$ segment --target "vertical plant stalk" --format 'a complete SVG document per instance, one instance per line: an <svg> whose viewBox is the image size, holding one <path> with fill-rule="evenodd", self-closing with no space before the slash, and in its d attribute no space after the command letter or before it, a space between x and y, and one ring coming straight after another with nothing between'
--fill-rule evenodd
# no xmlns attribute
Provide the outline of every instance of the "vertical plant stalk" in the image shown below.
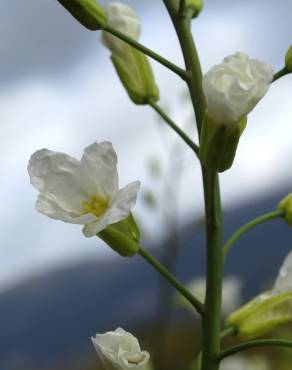
<svg viewBox="0 0 292 370"><path fill-rule="evenodd" d="M207 277L206 288L205 311L203 318L203 337L202 360L202 370L218 370L219 364L216 358L220 350L220 333L221 311L222 279L223 274L222 251L221 218L221 209L220 192L218 174L207 169L202 164L202 169L205 204L206 234L207 252ZM183 14L176 15L172 6L170 0L164 0L165 5L171 17L179 39L184 58L187 71L189 75L187 82L196 117L198 131L200 133L206 106L202 86L202 73L198 56L191 31L191 14L187 12Z"/></svg>

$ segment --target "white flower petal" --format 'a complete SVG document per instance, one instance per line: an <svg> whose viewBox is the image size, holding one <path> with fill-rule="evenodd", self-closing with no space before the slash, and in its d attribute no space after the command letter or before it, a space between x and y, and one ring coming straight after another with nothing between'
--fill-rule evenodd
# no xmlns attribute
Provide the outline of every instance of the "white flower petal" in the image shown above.
<svg viewBox="0 0 292 370"><path fill-rule="evenodd" d="M87 213L80 216L73 214L68 213L63 209L53 200L46 196L39 194L35 207L37 211L51 218L64 221L65 222L75 224L80 224L84 225L88 223L91 223L96 220L96 216L92 214Z"/></svg>
<svg viewBox="0 0 292 370"><path fill-rule="evenodd" d="M88 174L96 184L98 194L102 196L111 196L116 194L118 190L118 183L117 160L117 156L110 142L104 142L98 143L96 142L85 148L83 156L81 162L87 170Z"/></svg>
<svg viewBox="0 0 292 370"><path fill-rule="evenodd" d="M140 187L140 181L136 181L129 184L118 192L109 205L109 208L105 214L100 219L95 222L88 224L84 227L83 232L86 237L90 237L95 235L104 229L109 225L116 223L127 217L132 209L136 202L137 197L137 193Z"/></svg>
<svg viewBox="0 0 292 370"><path fill-rule="evenodd" d="M134 40L138 40L141 31L140 20L136 13L128 5L117 2L113 2L115 3L110 3L106 9L107 19L108 25L119 31L124 34L134 39ZM121 40L111 34L107 32L103 32L102 37L102 41L105 46L110 50L115 53L120 53L127 44Z"/></svg>
<svg viewBox="0 0 292 370"><path fill-rule="evenodd" d="M221 64L215 66L208 72L204 75L203 82L203 88L206 99L207 107L209 114L215 123L220 124L225 124L236 123L244 116L249 113L266 93L273 78L273 71L271 67L265 63L254 59L250 59L247 54L239 53L235 53L237 54L226 57Z"/></svg>
<svg viewBox="0 0 292 370"><path fill-rule="evenodd" d="M283 264L280 269L278 276L275 282L273 290L279 292L279 291L292 290L292 250L286 257L284 260Z"/></svg>
<svg viewBox="0 0 292 370"><path fill-rule="evenodd" d="M150 357L149 353L145 351L141 351L138 341L132 334L127 332L120 328L113 332L112 331L102 334L97 334L95 338L92 338L92 342L102 361L107 369L119 369L123 370L130 369L141 370L145 369L147 363Z"/></svg>
<svg viewBox="0 0 292 370"><path fill-rule="evenodd" d="M83 212L82 202L90 198L96 191L96 187L94 183L89 177L85 169L80 162L66 154L43 149L34 153L29 161L28 170L32 185L42 194L49 197L52 200L62 209L70 214L81 215Z"/></svg>

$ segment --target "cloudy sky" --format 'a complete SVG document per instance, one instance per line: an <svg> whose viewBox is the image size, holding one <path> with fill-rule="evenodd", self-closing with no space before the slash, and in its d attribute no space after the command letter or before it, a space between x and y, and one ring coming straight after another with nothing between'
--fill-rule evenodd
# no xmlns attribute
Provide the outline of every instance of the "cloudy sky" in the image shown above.
<svg viewBox="0 0 292 370"><path fill-rule="evenodd" d="M85 239L77 226L51 220L33 211L36 193L29 183L26 167L30 156L35 150L45 147L54 150L67 152L79 158L82 154L83 148L94 141L108 140L113 142L119 157L120 180L122 185L137 179L142 180L144 188L157 189L157 184L148 177L145 164L149 158L159 158L163 165L167 164L166 150L176 137L166 128L161 128L154 114L149 108L135 106L129 100L114 72L109 59L109 53L101 46L99 33L85 30L54 0L8 0L0 2L0 138L1 202L0 251L1 255L0 288L6 287L24 277L55 265L83 257L106 258L113 253L95 239ZM292 78L287 76L274 84L263 101L258 105L249 118L248 128L242 137L234 168L222 175L223 202L227 206L233 206L251 197L256 197L289 183L292 179L290 159L292 154L292 124L291 96ZM271 64L276 71L282 67L284 55L292 40L291 18L292 4L290 0L273 1L251 0L243 2L239 0L206 1L204 11L194 23L193 28L204 71L222 60L226 55L241 51ZM141 15L143 26L141 42L182 66L182 58L176 37L161 1L127 1ZM169 113L181 124L192 125L189 105L181 101L185 86L176 76L156 63L152 62L161 93L161 105L168 107ZM198 165L189 151L185 149L186 168L180 188L180 214L182 220L201 213L202 208L201 182ZM140 198L137 207L137 212L147 232L148 237L160 235L160 223L144 209Z"/></svg>

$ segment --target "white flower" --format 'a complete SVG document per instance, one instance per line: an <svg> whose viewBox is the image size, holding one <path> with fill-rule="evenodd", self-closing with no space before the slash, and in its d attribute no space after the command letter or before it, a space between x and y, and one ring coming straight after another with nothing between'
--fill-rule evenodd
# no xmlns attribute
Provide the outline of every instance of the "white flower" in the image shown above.
<svg viewBox="0 0 292 370"><path fill-rule="evenodd" d="M220 367L220 370L245 370L249 369L256 370L270 370L271 368L269 363L266 359L265 357L259 355L251 357L247 357L242 355L234 355L236 356L229 357L223 360Z"/></svg>
<svg viewBox="0 0 292 370"><path fill-rule="evenodd" d="M285 291L292 291L292 251L290 251L284 260L284 261L280 269L277 277L274 284L273 291L277 293Z"/></svg>
<svg viewBox="0 0 292 370"><path fill-rule="evenodd" d="M255 59L250 59L247 54L239 53L235 53L237 54L226 57L221 64L213 66L210 71L206 73L203 79L203 88L206 99L208 113L215 123L221 125L226 125L238 122L241 118L249 113L266 93L273 78L273 72L272 67L263 62Z"/></svg>
<svg viewBox="0 0 292 370"><path fill-rule="evenodd" d="M141 183L136 181L119 190L117 167L117 157L111 143L107 142L93 143L93 144L85 148L81 161L75 159L66 154L43 149L36 152L31 156L28 167L31 184L40 192L36 205L36 210L54 219L61 220L65 222L84 225L83 232L85 236L90 237L104 229L109 225L120 221L128 216L136 201L138 191Z"/></svg>
<svg viewBox="0 0 292 370"><path fill-rule="evenodd" d="M111 27L118 31L135 40L138 40L141 31L140 20L136 13L128 5L117 2L109 4L106 9L107 19L107 24ZM114 53L121 53L126 46L127 49L128 45L124 42L111 34L107 32L103 32L102 39L104 45Z"/></svg>
<svg viewBox="0 0 292 370"><path fill-rule="evenodd" d="M121 328L117 328L115 331L111 331L103 334L96 334L95 338L92 336L92 342L104 365L107 370L125 370L129 369L138 370L144 370L146 367L150 357L149 353L146 351L141 351L138 341L131 333L125 331Z"/></svg>

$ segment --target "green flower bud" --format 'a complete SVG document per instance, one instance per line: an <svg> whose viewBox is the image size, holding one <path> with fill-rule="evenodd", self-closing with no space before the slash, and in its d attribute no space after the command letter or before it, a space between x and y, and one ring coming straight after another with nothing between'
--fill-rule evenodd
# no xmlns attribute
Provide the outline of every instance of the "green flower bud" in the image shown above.
<svg viewBox="0 0 292 370"><path fill-rule="evenodd" d="M193 12L193 17L197 17L201 11L203 6L203 1L201 0L186 0L186 7L187 9L191 9Z"/></svg>
<svg viewBox="0 0 292 370"><path fill-rule="evenodd" d="M284 324L292 322L292 291L281 292L277 293L272 291L260 295L249 302L230 315L226 321L226 324L235 326L238 330L237 334L239 338L243 340L252 339L266 334Z"/></svg>
<svg viewBox="0 0 292 370"><path fill-rule="evenodd" d="M292 47L291 45L287 52L285 58L285 65L286 69L290 72L292 72Z"/></svg>
<svg viewBox="0 0 292 370"><path fill-rule="evenodd" d="M192 11L192 14L193 18L198 16L202 9L203 5L203 1L201 0L185 0L185 8L182 10L188 10ZM173 5L175 8L176 12L178 12L180 8L180 0L172 0L173 4Z"/></svg>
<svg viewBox="0 0 292 370"><path fill-rule="evenodd" d="M137 253L139 249L140 231L138 225L131 213L127 218L117 223L109 225L109 226L97 234L105 243L122 256L130 257Z"/></svg>
<svg viewBox="0 0 292 370"><path fill-rule="evenodd" d="M80 22L83 26L91 30L95 30L102 29L106 26L107 22L107 17L105 12L103 8L94 0L58 0L60 4L68 10L74 18Z"/></svg>
<svg viewBox="0 0 292 370"><path fill-rule="evenodd" d="M292 193L289 193L279 204L277 208L280 210L282 210L285 212L284 217L288 225L292 226Z"/></svg>
<svg viewBox="0 0 292 370"><path fill-rule="evenodd" d="M228 125L219 125L215 123L207 112L205 115L201 132L199 156L205 167L209 168L217 172L224 172L232 166L235 156L240 137L246 126L247 120L246 116L240 119L240 121L236 123Z"/></svg>
<svg viewBox="0 0 292 370"><path fill-rule="evenodd" d="M117 73L123 85L132 101L136 104L146 104L149 98L156 102L159 98L159 90L155 82L151 66L147 58L144 54L130 46L126 45L126 46L121 54L112 53L111 58Z"/></svg>

